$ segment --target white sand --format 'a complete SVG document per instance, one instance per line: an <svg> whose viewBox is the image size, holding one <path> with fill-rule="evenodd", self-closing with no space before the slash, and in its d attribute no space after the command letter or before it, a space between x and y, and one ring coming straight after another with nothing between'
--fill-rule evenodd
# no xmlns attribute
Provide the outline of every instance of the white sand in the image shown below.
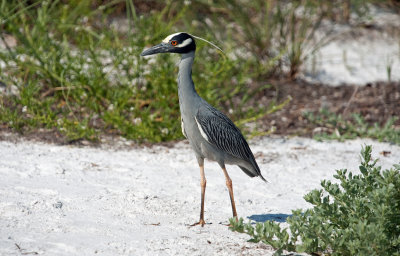
<svg viewBox="0 0 400 256"><path fill-rule="evenodd" d="M268 245L247 243L248 235L231 232L225 225L231 215L230 202L223 175L217 164L206 162L207 186L205 208L206 220L209 224L202 228L187 226L198 220L200 197L199 172L194 155L188 145L182 142L170 149L163 147L123 149L105 148L101 149L51 145L24 141L16 142L0 141L0 255L20 255L25 253L45 255L256 255L272 255L273 251ZM386 168L400 161L400 147L368 140L358 140L343 142L317 142L311 139L295 138L287 140L282 138L265 138L250 143L265 178L270 181L267 185L258 178L251 179L235 166L227 166L233 182L239 216L256 220L270 219L280 221L294 209L311 207L301 198L304 194L319 186L320 180L330 178L337 168L357 169L360 149L364 143L373 144L373 157L380 157L380 163ZM387 157L380 155L380 151L391 151Z"/></svg>
<svg viewBox="0 0 400 256"><path fill-rule="evenodd" d="M302 69L301 77L310 82L323 83L323 84L335 86L343 84L354 85L364 85L368 83L381 81L385 82L392 81L400 81L400 47L399 38L394 39L386 38L376 39L372 40L367 37L363 38L333 41L323 47L307 60ZM388 70L391 69L390 80Z"/></svg>
<svg viewBox="0 0 400 256"><path fill-rule="evenodd" d="M325 84L335 86L343 84L350 85L363 85L370 83L381 81L385 82L392 81L400 81L400 15L389 8L373 7L375 6L369 5L370 11L369 15L365 16L363 23L374 27L369 29L363 27L358 20L354 17L350 20L351 25L329 23L324 27L318 29L317 34L322 34L333 29L332 33L329 37L328 43L318 50L314 54L310 54L302 67L299 76L307 81ZM388 71L390 69L390 78Z"/></svg>

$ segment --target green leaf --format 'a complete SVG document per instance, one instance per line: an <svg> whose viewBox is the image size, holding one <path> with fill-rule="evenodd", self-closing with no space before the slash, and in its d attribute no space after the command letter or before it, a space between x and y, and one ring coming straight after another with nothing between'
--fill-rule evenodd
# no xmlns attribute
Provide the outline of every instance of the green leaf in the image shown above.
<svg viewBox="0 0 400 256"><path fill-rule="evenodd" d="M292 210L292 216L287 218L291 236L286 228L282 229L279 223L268 221L263 224L257 223L255 229L250 223L246 225L245 232L252 237L251 241L256 242L261 241L274 247L278 256L283 250L301 252L317 255L399 255L400 247L400 174L398 170L381 170L380 166L374 167L375 162L370 163L372 147L366 145L361 152L363 159L359 168L363 175L353 175L350 171L346 177L347 170L338 170L334 177L338 180L339 185L327 180L320 181L324 190L313 190L304 197L306 201L313 204L312 208L305 210ZM327 193L334 197L322 196ZM339 187L340 185L344 190L340 192Z"/></svg>

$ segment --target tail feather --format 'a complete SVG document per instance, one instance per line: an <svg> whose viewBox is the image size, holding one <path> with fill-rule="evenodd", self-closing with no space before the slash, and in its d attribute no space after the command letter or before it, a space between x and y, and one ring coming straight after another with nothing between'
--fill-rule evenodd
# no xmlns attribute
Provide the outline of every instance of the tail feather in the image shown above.
<svg viewBox="0 0 400 256"><path fill-rule="evenodd" d="M244 167L240 166L239 166L243 171L244 172L249 176L252 177L258 176Z"/></svg>
<svg viewBox="0 0 400 256"><path fill-rule="evenodd" d="M262 173L256 174L255 173L250 171L244 167L240 166L239 166L242 170L244 172L249 176L252 177L257 177L257 176L261 178L264 182L268 183L268 181L260 174Z"/></svg>

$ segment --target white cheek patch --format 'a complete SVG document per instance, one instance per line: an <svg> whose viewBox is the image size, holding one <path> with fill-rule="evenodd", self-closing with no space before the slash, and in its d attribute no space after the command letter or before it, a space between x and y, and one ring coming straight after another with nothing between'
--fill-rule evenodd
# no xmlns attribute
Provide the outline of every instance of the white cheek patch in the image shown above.
<svg viewBox="0 0 400 256"><path fill-rule="evenodd" d="M183 32L177 32L179 33L175 33L168 36L163 40L161 41L164 43L169 43L170 40L175 36Z"/></svg>
<svg viewBox="0 0 400 256"><path fill-rule="evenodd" d="M185 40L180 44L175 47L180 47L178 48L184 47L192 43L192 39L190 38L189 38Z"/></svg>

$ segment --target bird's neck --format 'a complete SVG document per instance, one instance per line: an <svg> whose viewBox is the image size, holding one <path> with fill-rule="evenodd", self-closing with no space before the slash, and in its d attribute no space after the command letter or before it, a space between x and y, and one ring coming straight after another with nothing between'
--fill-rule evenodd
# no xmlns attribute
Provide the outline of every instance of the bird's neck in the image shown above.
<svg viewBox="0 0 400 256"><path fill-rule="evenodd" d="M182 106L189 104L193 104L195 99L195 98L199 97L195 89L194 84L192 78L192 66L194 59L195 55L195 51L192 52L181 54L181 60L179 64L178 85L178 89L179 99L181 107L181 113L182 111Z"/></svg>

